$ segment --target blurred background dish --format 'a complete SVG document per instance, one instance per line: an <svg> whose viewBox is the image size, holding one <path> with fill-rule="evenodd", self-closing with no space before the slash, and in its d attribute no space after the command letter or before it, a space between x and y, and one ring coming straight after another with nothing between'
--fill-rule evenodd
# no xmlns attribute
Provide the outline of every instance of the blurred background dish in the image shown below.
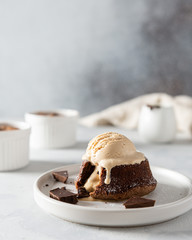
<svg viewBox="0 0 192 240"><path fill-rule="evenodd" d="M176 135L176 120L174 110L172 106L149 105L148 105L144 105L141 110L141 113L139 118L138 129L141 138L146 141L151 142L170 142L174 140Z"/></svg>
<svg viewBox="0 0 192 240"><path fill-rule="evenodd" d="M82 118L80 122L83 125L90 127L102 125L112 125L118 127L122 127L131 130L137 129L141 113L142 107L146 105L150 106L148 110L155 107L153 106L167 106L172 107L175 115L176 128L177 133L182 132L189 135L192 135L192 97L188 96L176 96L174 97L164 93L155 93L143 95L138 97L124 102L110 107L100 112L92 114L88 116ZM173 122L173 116L169 115L168 119L165 114L160 114L152 116L154 121L159 121L160 125L156 126L157 128L152 130L159 131L163 130L161 125L165 124L166 126L169 117L171 118L170 121ZM158 112L154 111L154 113L160 113L161 111ZM154 125L156 123L150 122ZM146 111L149 113L151 111ZM148 134L153 134L152 132ZM145 114L145 118L147 117Z"/></svg>
<svg viewBox="0 0 192 240"><path fill-rule="evenodd" d="M59 109L61 110L42 111L38 111L31 113L25 113L25 120L31 125L32 129L30 141L30 146L33 148L59 148L68 147L74 145L76 141L76 131L78 118L79 114L76 110L66 109Z"/></svg>
<svg viewBox="0 0 192 240"><path fill-rule="evenodd" d="M4 122L0 122L0 127L2 127L0 133L0 171L6 171L18 169L23 167L27 165L29 161L29 144L30 128L29 124L23 122L11 121L8 121Z"/></svg>

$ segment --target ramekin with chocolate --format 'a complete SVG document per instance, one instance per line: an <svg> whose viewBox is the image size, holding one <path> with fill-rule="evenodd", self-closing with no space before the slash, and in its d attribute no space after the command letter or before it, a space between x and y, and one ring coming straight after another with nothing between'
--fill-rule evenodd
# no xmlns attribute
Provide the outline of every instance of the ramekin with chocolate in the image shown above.
<svg viewBox="0 0 192 240"><path fill-rule="evenodd" d="M25 120L30 124L32 128L32 132L30 142L31 148L61 148L71 146L75 144L76 140L76 130L79 113L75 110L67 109L62 109L60 110L38 111L33 112L25 114Z"/></svg>
<svg viewBox="0 0 192 240"><path fill-rule="evenodd" d="M0 171L4 171L13 170L23 167L27 165L29 161L29 143L30 129L30 125L24 122L10 121L6 122L0 122Z"/></svg>

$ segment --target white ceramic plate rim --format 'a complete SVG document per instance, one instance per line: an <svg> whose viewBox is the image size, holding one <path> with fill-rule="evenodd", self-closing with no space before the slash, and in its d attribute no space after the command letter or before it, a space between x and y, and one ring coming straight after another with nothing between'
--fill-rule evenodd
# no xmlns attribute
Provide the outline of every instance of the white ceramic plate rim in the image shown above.
<svg viewBox="0 0 192 240"><path fill-rule="evenodd" d="M54 204L54 205L63 206L65 205L66 206L69 208L78 208L87 211L93 211L112 212L116 212L127 213L126 209L114 209L98 208L82 206L70 204L53 199L41 192L38 185L40 180L46 175L52 173L50 172L58 171L66 167L73 167L75 168L80 167L80 164L75 164L71 165L67 165L57 168L50 170L44 173L38 177L34 184L34 191L47 201L48 201ZM192 180L184 175L178 172L164 168L155 166L151 166L152 170L154 169L158 169L162 171L168 171L174 174L177 174L184 178L189 182L190 186L190 193L186 196L176 201L164 204L160 204L160 205L152 207L153 208L139 208L129 209L129 212L143 212L154 209L160 209L158 208L164 209L174 207L191 201L192 203Z"/></svg>

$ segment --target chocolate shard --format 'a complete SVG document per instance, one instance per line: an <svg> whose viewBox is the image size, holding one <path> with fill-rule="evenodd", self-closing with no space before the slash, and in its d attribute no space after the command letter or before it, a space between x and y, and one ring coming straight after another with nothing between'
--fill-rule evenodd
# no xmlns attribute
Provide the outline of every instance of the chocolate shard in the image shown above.
<svg viewBox="0 0 192 240"><path fill-rule="evenodd" d="M143 198L136 196L134 196L130 198L123 204L125 207L126 208L139 208L150 207L154 206L155 202L155 200Z"/></svg>
<svg viewBox="0 0 192 240"><path fill-rule="evenodd" d="M67 183L66 182L68 178L68 171L64 170L66 171L53 172L52 174L55 179L56 180L63 183Z"/></svg>
<svg viewBox="0 0 192 240"><path fill-rule="evenodd" d="M78 190L77 198L82 198L89 197L89 192L83 187L79 187Z"/></svg>
<svg viewBox="0 0 192 240"><path fill-rule="evenodd" d="M67 188L63 187L62 188L58 188L54 189L49 192L50 193L50 197L59 201L65 202L67 203L76 204L78 202L77 198L77 194L75 194L65 189Z"/></svg>

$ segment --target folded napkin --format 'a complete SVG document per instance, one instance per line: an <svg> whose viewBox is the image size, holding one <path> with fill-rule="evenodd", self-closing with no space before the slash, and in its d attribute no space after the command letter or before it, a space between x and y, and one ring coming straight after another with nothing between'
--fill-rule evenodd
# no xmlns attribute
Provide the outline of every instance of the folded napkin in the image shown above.
<svg viewBox="0 0 192 240"><path fill-rule="evenodd" d="M113 125L119 127L123 127L129 129L133 129L137 128L141 107L146 104L156 105L161 104L171 105L174 107L176 118L178 132L179 131L192 133L192 97L182 95L174 97L163 93L152 93L154 94L149 94L138 97L116 105L110 107L98 113L93 114L85 117L80 120L81 124L89 127L101 125Z"/></svg>

